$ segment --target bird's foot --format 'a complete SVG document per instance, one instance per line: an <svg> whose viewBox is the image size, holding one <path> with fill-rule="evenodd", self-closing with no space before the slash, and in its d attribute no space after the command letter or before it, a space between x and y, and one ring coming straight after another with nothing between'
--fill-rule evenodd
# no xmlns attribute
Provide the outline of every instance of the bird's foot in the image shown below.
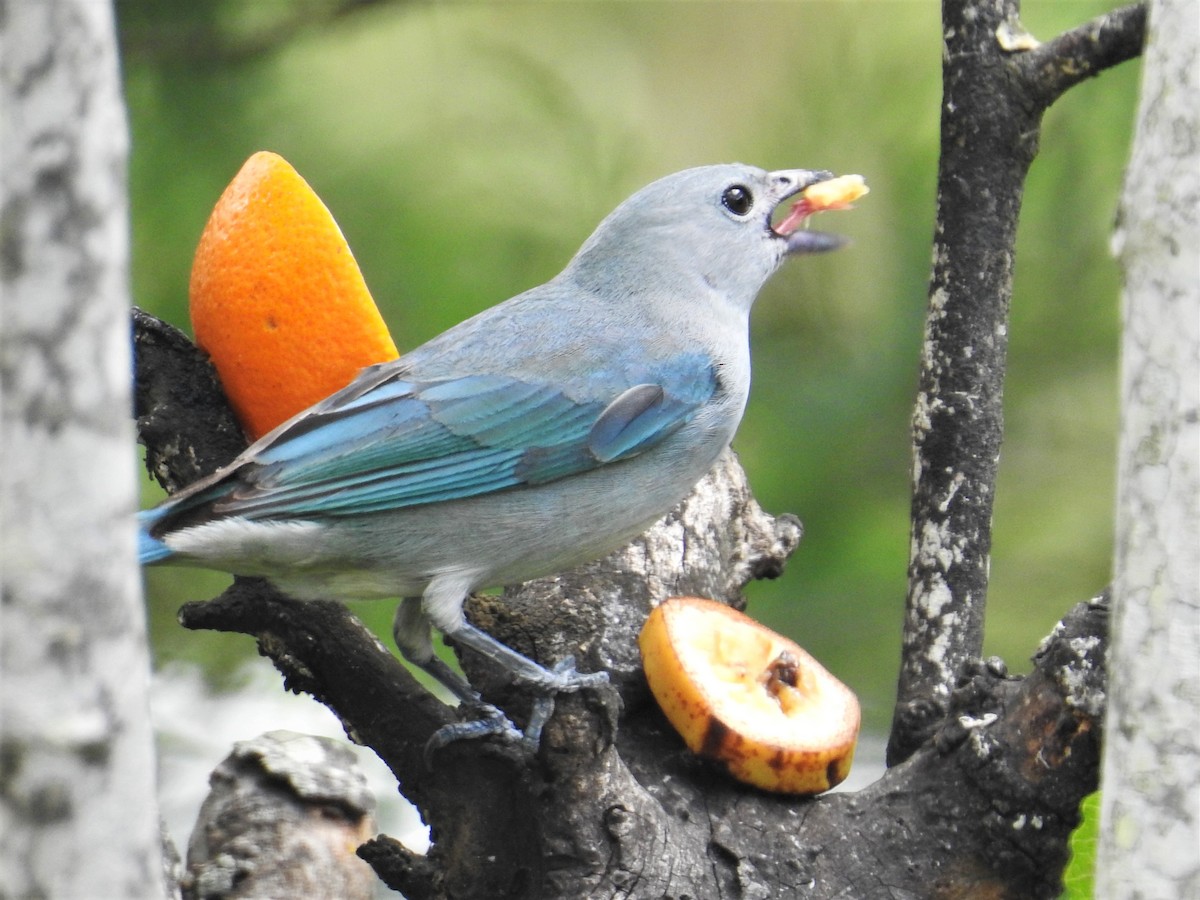
<svg viewBox="0 0 1200 900"><path fill-rule="evenodd" d="M535 693L547 695L551 698L558 693L573 693L582 689L596 687L609 683L608 672L583 673L576 671L573 656L569 654L550 668L539 667L531 671L521 670L514 673L514 681L533 690Z"/></svg>
<svg viewBox="0 0 1200 900"><path fill-rule="evenodd" d="M502 643L487 633L467 622L463 622L454 629L446 633L448 638L455 643L470 649L490 660L505 671L514 684L529 688L536 694L546 694L571 693L586 688L599 686L608 682L607 672L581 673L574 668L574 656L568 656L550 668L546 668Z"/></svg>
<svg viewBox="0 0 1200 900"><path fill-rule="evenodd" d="M536 691L526 729L522 731L497 707L479 699L477 695L464 699L462 703L477 712L477 717L443 726L434 733L425 746L424 755L427 767L431 767L433 754L458 740L475 739L495 736L505 741L516 743L531 755L537 752L544 727L554 712L556 695L608 683L608 673L580 673L575 670L573 657L568 656L549 669L543 670L546 678L521 680Z"/></svg>
<svg viewBox="0 0 1200 900"><path fill-rule="evenodd" d="M449 745L461 740L471 740L495 736L505 741L523 744L525 740L525 734L515 726L503 711L491 704L479 701L463 704L470 707L478 717L441 726L429 739L424 748L424 760L427 769L432 769L433 756L439 751Z"/></svg>

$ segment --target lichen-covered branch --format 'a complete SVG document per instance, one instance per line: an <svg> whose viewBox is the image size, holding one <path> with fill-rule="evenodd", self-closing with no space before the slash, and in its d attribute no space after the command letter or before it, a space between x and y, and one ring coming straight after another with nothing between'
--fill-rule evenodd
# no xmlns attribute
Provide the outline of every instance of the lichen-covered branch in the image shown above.
<svg viewBox="0 0 1200 900"><path fill-rule="evenodd" d="M275 730L248 741L239 741L210 776L211 789L202 806L187 852L187 873L182 882L184 900L212 900L216 898L335 897L344 900L373 900L378 882L371 869L354 854L352 849L373 835L375 799L371 796L351 750L341 741Z"/></svg>
<svg viewBox="0 0 1200 900"><path fill-rule="evenodd" d="M1042 46L1020 26L1017 0L946 0L943 5L943 95L936 227L925 337L913 424L914 463L909 580L901 670L888 758L891 765L903 760L926 740L945 712L958 671L981 654L987 593L993 500L1003 432L1003 394L1016 233L1026 175L1037 151L1041 118L1046 107L1070 85L1137 53L1145 20L1137 7L1126 8Z"/></svg>

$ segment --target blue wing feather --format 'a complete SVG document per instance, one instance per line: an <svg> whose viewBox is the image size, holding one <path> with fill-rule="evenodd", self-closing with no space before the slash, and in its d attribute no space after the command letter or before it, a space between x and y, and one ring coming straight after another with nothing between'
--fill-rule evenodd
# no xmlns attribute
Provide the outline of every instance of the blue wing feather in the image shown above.
<svg viewBox="0 0 1200 900"><path fill-rule="evenodd" d="M638 376L654 381L610 385L606 392L587 382L593 398L577 399L554 385L499 375L474 375L423 382L371 371L372 385L351 385L267 438L233 474L212 510L217 514L261 518L352 515L470 497L529 484L543 484L646 451L684 425L717 390L717 375L706 357L687 353Z"/></svg>

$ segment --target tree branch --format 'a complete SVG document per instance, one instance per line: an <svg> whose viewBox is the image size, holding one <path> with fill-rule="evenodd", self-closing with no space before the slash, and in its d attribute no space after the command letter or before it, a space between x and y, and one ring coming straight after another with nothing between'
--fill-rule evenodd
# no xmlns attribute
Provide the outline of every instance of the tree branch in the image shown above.
<svg viewBox="0 0 1200 900"><path fill-rule="evenodd" d="M1048 43L1042 44L1017 57L1016 62L1023 68L1028 83L1045 109L1070 88L1089 78L1094 77L1106 69L1140 56L1145 39L1147 12L1145 3L1136 3L1104 14L1081 26L1061 34Z"/></svg>
<svg viewBox="0 0 1200 900"><path fill-rule="evenodd" d="M909 580L900 677L888 753L888 764L900 763L927 740L944 714L959 670L982 653L995 482L1003 432L1003 394L1016 233L1026 174L1036 154L1043 110L1070 85L1137 53L1144 27L1144 11L1135 6L1116 11L1041 47L1020 28L1017 1L944 0L943 7L944 58L937 218L925 337L913 427L915 470L911 516Z"/></svg>
<svg viewBox="0 0 1200 900"><path fill-rule="evenodd" d="M350 749L341 741L277 730L235 744L232 752L211 772L209 792L202 805L188 850L187 873L182 882L184 900L214 900L218 898L335 897L344 900L373 900L379 882L372 871L352 850L376 831L373 813L376 803Z"/></svg>
<svg viewBox="0 0 1200 900"><path fill-rule="evenodd" d="M134 351L136 360L133 402L139 440L146 449L146 470L171 494L226 464L247 447L247 440L222 390L215 370L207 358L180 331L135 307L132 312Z"/></svg>
<svg viewBox="0 0 1200 900"><path fill-rule="evenodd" d="M236 631L257 637L260 653L270 658L283 675L287 690L307 693L336 712L351 739L375 750L396 776L400 791L417 807L436 838L428 860L415 871L434 865L439 872L453 872L453 850L466 846L507 863L499 870L479 867L471 872L475 879L451 878L452 896L508 896L510 873L541 869L531 852L542 844L536 825L527 815L531 785L529 761L514 747L486 741L453 744L439 752L432 768L426 765L423 748L436 730L456 718L454 711L425 690L399 661L340 602L294 602L260 579L238 579L221 597L208 602L186 604L179 616L184 627ZM420 897L407 882L401 888L414 900Z"/></svg>

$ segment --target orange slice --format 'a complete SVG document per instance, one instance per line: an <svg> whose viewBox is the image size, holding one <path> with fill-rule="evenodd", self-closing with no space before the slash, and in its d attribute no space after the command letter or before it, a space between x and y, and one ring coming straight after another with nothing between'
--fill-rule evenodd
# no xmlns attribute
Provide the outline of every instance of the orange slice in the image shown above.
<svg viewBox="0 0 1200 900"><path fill-rule="evenodd" d="M339 227L320 199L287 161L272 152L257 152L248 160L218 200L198 243L190 279L190 313L196 343L211 356L229 400L247 433L254 439L349 383L364 366L397 358L398 352Z"/></svg>
<svg viewBox="0 0 1200 900"><path fill-rule="evenodd" d="M817 794L839 784L849 772L860 726L860 710L856 696L798 645L728 606L698 597L668 599L651 613L639 637L646 678L661 709L692 751L721 763L736 779L767 790L793 794Z"/></svg>

